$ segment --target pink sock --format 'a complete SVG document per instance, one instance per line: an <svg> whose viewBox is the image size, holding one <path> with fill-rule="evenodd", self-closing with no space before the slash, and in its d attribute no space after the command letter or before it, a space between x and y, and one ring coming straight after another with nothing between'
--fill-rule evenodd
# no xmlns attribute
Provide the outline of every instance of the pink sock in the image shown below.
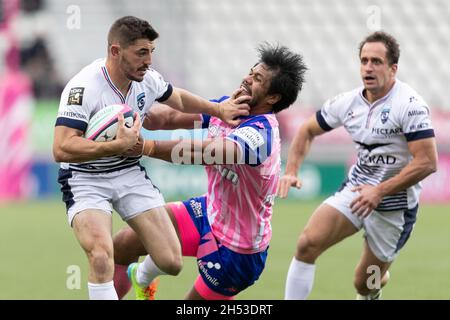
<svg viewBox="0 0 450 320"><path fill-rule="evenodd" d="M128 266L127 265L123 265L115 264L114 281L114 286L117 293L119 299L121 299L127 294L131 287L131 284L128 278L127 274L127 270Z"/></svg>

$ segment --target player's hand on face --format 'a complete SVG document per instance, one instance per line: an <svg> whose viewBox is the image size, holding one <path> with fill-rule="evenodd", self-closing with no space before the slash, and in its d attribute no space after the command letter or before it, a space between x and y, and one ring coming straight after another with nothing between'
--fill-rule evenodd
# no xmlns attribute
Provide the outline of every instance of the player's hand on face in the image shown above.
<svg viewBox="0 0 450 320"><path fill-rule="evenodd" d="M284 174L280 179L277 188L277 195L282 198L286 198L288 194L290 187L294 187L298 189L302 188L302 182L299 178L294 175L288 174Z"/></svg>
<svg viewBox="0 0 450 320"><path fill-rule="evenodd" d="M246 103L252 98L247 95L236 97L241 93L242 89L238 89L234 91L231 98L219 103L220 117L222 120L232 126L236 126L242 121L238 118L241 116L245 116L249 115L250 106Z"/></svg>
<svg viewBox="0 0 450 320"><path fill-rule="evenodd" d="M362 218L367 218L382 200L382 196L379 190L376 186L365 185L361 185L356 187L351 190L354 192L360 192L353 200L350 205L352 213Z"/></svg>
<svg viewBox="0 0 450 320"><path fill-rule="evenodd" d="M119 146L121 150L119 153L123 153L132 148L138 143L140 135L141 121L139 116L136 112L133 126L129 127L126 125L123 114L118 114L118 129L116 137L116 140L120 142Z"/></svg>

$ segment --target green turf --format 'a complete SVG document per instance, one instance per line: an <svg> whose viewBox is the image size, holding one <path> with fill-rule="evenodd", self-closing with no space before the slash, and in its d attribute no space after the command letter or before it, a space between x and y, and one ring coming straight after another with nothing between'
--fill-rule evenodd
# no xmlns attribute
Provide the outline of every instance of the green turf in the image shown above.
<svg viewBox="0 0 450 320"><path fill-rule="evenodd" d="M67 224L63 204L56 201L4 205L0 205L0 299L87 299L87 262L73 235L71 228ZM412 236L391 269L391 280L383 294L383 299L450 299L450 243L447 229L450 224L449 205L424 205L421 209L418 222ZM266 268L261 277L254 286L241 293L239 299L282 299L286 274L294 250L297 237L318 202L295 202L279 201L275 209L273 221L273 235ZM357 234L325 253L318 261L315 284L310 299L353 299L355 295L352 285L353 271L360 254L362 245L362 235ZM158 299L182 299L185 293L191 286L197 275L193 258L185 258L185 268L178 277L163 277L157 295ZM79 266L81 270L81 289L68 289L66 283L72 279L67 272L70 266ZM123 224L115 213L114 230L120 228Z"/></svg>

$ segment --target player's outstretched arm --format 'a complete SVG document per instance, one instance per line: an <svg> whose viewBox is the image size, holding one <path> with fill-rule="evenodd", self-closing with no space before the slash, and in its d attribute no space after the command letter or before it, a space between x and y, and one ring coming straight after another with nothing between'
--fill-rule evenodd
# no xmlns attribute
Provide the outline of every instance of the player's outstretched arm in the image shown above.
<svg viewBox="0 0 450 320"><path fill-rule="evenodd" d="M299 169L310 149L311 144L314 138L315 137L325 132L320 126L315 115L309 118L305 123L300 126L290 146L288 156L285 173L281 178L278 185L277 195L282 198L286 198L291 187L301 188L302 184L300 179L297 175Z"/></svg>
<svg viewBox="0 0 450 320"><path fill-rule="evenodd" d="M54 133L53 154L56 162L65 162L76 163L93 160L106 156L121 154L138 143L141 124L139 117L135 117L134 125L130 128L126 127L123 115L120 113L118 121L118 130L116 139L108 142L97 142L84 138L82 131L64 126L56 126Z"/></svg>
<svg viewBox="0 0 450 320"><path fill-rule="evenodd" d="M437 158L438 160L435 138L427 138L408 142L408 148L413 158L411 162L401 170L398 174L376 186L362 185L354 188L353 191L358 191L359 195L354 199L350 205L353 213L359 216L366 217L376 208L384 196L393 195L414 185L421 181L429 175L437 170Z"/></svg>
<svg viewBox="0 0 450 320"><path fill-rule="evenodd" d="M143 155L149 156L155 158L178 164L203 165L228 164L237 164L241 158L241 151L237 144L227 139L217 138L216 139L196 140L185 139L176 141L162 141L146 140L144 144Z"/></svg>
<svg viewBox="0 0 450 320"><path fill-rule="evenodd" d="M165 104L154 104L147 113L146 117L143 123L143 128L150 130L163 130L186 129L190 129L197 128L201 127L201 115L197 114L189 114L181 112L172 108Z"/></svg>
<svg viewBox="0 0 450 320"><path fill-rule="evenodd" d="M212 116L216 117L233 126L237 126L240 122L239 117L249 115L250 108L246 102L252 97L246 96L241 96L237 98L233 97L219 103L211 102L180 88L174 88L172 95L168 99L163 102L176 110L186 113L208 114Z"/></svg>

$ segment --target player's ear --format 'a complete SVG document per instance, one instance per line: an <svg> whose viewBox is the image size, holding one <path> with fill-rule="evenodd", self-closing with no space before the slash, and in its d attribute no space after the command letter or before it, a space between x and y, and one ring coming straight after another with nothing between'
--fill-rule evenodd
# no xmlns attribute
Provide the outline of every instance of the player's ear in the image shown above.
<svg viewBox="0 0 450 320"><path fill-rule="evenodd" d="M277 103L277 102L281 100L281 95L279 94L270 94L272 95L268 95L267 100L268 104L273 105Z"/></svg>
<svg viewBox="0 0 450 320"><path fill-rule="evenodd" d="M391 69L394 75L396 75L396 74L398 70L398 64L392 64L391 67Z"/></svg>
<svg viewBox="0 0 450 320"><path fill-rule="evenodd" d="M111 44L109 47L109 52L111 56L116 57L119 55L120 51L121 50L120 45L115 44Z"/></svg>

